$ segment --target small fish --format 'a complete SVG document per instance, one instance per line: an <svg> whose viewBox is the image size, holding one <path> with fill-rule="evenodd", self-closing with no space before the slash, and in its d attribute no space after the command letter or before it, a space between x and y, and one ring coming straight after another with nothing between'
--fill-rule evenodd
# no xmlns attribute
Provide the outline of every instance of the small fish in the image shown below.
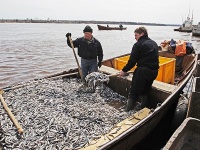
<svg viewBox="0 0 200 150"><path fill-rule="evenodd" d="M127 99L113 91L104 84L105 82L109 81L109 77L100 73L94 73L87 76L87 82L95 88L99 86L102 90L98 93L90 93L79 90L84 89L80 79L74 78L43 79L36 81L29 82L17 89L11 90L4 93L3 96L6 102L15 114L16 118L24 130L23 134L19 136L15 127L4 109L0 109L0 143L2 143L2 149L62 149L66 148L73 149L78 149L83 147L93 140L110 131L116 123L121 121L130 115L121 111L110 105L110 103L116 102L125 105ZM0 108L3 108L1 102L0 104Z"/></svg>

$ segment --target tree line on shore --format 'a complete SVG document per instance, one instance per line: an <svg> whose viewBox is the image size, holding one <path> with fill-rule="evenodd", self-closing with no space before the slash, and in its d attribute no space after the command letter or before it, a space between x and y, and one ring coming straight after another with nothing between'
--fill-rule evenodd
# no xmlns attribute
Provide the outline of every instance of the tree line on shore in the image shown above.
<svg viewBox="0 0 200 150"><path fill-rule="evenodd" d="M143 25L160 26L178 26L180 25L172 24L168 24L154 23L150 23L136 22L132 22L116 21L96 21L90 20L92 21L78 20L49 20L51 19L44 20L34 19L30 19L26 18L28 19L2 19L1 18L0 23L57 23L74 24L116 24L133 25Z"/></svg>

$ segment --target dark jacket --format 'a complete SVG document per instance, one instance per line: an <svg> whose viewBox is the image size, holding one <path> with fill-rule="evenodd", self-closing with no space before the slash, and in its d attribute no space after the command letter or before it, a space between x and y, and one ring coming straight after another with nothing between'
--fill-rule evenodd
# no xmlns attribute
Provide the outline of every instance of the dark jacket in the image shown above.
<svg viewBox="0 0 200 150"><path fill-rule="evenodd" d="M74 48L78 48L78 54L81 58L91 60L89 59L94 59L98 57L98 61L101 62L102 62L103 58L103 52L102 47L100 43L97 39L93 37L91 41L89 43L88 41L83 38L85 37L80 37L82 38L77 38L77 39L73 41ZM67 39L67 43L71 48L71 45L69 39Z"/></svg>
<svg viewBox="0 0 200 150"><path fill-rule="evenodd" d="M126 64L122 70L122 71L126 72L133 68L136 64L138 68L139 67L146 67L153 70L158 70L159 66L158 53L158 47L157 43L146 36L141 36L138 41L133 45L132 51L130 55L130 57L127 64Z"/></svg>

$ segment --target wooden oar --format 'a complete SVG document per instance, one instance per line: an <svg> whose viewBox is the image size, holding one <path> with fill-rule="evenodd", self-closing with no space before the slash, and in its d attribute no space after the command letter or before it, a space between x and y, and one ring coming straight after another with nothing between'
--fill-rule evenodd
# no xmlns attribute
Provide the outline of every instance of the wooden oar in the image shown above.
<svg viewBox="0 0 200 150"><path fill-rule="evenodd" d="M81 68L80 67L77 57L75 52L74 47L72 40L70 36L68 36L68 38L70 42L71 46L73 50L74 56L76 60L79 72L80 76L82 81L84 81L84 80Z"/></svg>
<svg viewBox="0 0 200 150"><path fill-rule="evenodd" d="M23 129L22 128L18 122L13 114L8 107L2 96L2 95L4 92L4 91L0 89L0 95L1 103L2 103L4 108L7 112L10 118L16 127L20 135L21 134L23 133Z"/></svg>

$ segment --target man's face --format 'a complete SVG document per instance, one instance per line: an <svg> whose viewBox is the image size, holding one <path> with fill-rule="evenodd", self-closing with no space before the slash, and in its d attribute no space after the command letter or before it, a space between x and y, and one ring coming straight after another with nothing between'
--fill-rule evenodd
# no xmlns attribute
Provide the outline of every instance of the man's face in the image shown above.
<svg viewBox="0 0 200 150"><path fill-rule="evenodd" d="M140 34L135 32L135 38L137 42L139 38L145 34L143 33Z"/></svg>
<svg viewBox="0 0 200 150"><path fill-rule="evenodd" d="M86 40L90 40L92 37L92 33L90 32L84 32L84 37Z"/></svg>

